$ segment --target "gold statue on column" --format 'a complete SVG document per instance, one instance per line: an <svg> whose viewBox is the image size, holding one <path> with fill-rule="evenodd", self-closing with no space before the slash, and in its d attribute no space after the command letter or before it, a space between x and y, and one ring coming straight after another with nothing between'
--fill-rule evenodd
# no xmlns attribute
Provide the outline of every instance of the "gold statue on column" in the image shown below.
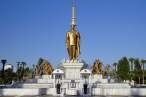
<svg viewBox="0 0 146 97"><path fill-rule="evenodd" d="M73 0L72 13L72 21L71 30L70 31L66 33L66 46L70 60L74 60L77 59L77 58L80 54L80 33L77 31L76 26L76 22L75 11L75 7L74 0Z"/></svg>
<svg viewBox="0 0 146 97"><path fill-rule="evenodd" d="M69 32L67 32L66 37L66 45L68 53L70 60L72 60L73 58L73 60L77 59L77 58L80 54L80 33L78 32L77 31L75 27L75 25L73 25L71 31Z"/></svg>

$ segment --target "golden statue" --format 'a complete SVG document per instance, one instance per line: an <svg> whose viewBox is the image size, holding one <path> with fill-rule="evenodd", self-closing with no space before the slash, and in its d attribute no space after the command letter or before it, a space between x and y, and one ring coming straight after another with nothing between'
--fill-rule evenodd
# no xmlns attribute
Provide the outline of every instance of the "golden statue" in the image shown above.
<svg viewBox="0 0 146 97"><path fill-rule="evenodd" d="M66 45L68 53L70 60L71 60L74 59L72 60L76 59L77 59L77 58L80 54L80 33L76 31L75 25L73 25L71 31L69 32L67 32L66 37Z"/></svg>
<svg viewBox="0 0 146 97"><path fill-rule="evenodd" d="M70 60L74 60L77 59L77 58L80 54L80 34L77 30L76 28L76 24L75 9L75 5L73 0L72 13L72 23L71 30L70 31L66 33L66 46Z"/></svg>
<svg viewBox="0 0 146 97"><path fill-rule="evenodd" d="M101 61L98 59L96 59L93 65L92 69L92 73L95 74L102 74L103 73L102 66L103 65Z"/></svg>
<svg viewBox="0 0 146 97"><path fill-rule="evenodd" d="M43 70L43 74L46 75L51 75L51 74L53 70L52 71L52 67L50 63L51 62L49 62L46 60L45 59L43 63L44 65Z"/></svg>
<svg viewBox="0 0 146 97"><path fill-rule="evenodd" d="M38 60L38 62L35 69L35 74L36 76L47 75L51 75L51 74L53 70L52 65L50 64L51 63L46 60L41 58Z"/></svg>

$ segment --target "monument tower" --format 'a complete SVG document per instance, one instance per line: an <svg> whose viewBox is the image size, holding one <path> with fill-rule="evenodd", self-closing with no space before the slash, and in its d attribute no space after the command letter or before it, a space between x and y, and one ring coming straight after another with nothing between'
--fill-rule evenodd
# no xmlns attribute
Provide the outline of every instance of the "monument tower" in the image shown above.
<svg viewBox="0 0 146 97"><path fill-rule="evenodd" d="M85 64L81 62L78 59L78 58L80 54L80 33L77 31L76 26L76 16L75 12L76 14L75 9L75 0L72 0L72 15L71 28L66 34L66 46L69 58L69 59L64 62L63 63L64 70L65 74L65 79L72 80L78 79L79 81L80 77L80 71L82 67Z"/></svg>

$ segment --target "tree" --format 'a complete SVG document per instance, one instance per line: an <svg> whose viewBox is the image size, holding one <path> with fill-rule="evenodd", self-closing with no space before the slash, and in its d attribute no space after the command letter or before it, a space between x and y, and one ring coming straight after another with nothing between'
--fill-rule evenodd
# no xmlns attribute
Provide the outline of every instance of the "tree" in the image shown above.
<svg viewBox="0 0 146 97"><path fill-rule="evenodd" d="M20 63L19 66L16 72L17 72L17 80L22 80L22 67Z"/></svg>
<svg viewBox="0 0 146 97"><path fill-rule="evenodd" d="M0 70L0 84L4 84L3 72L4 71Z"/></svg>
<svg viewBox="0 0 146 97"><path fill-rule="evenodd" d="M111 74L111 65L109 64L108 63L105 67L105 76L110 76Z"/></svg>
<svg viewBox="0 0 146 97"><path fill-rule="evenodd" d="M35 76L35 66L36 68L35 64L31 65L33 66L32 71L32 78L36 77Z"/></svg>
<svg viewBox="0 0 146 97"><path fill-rule="evenodd" d="M128 57L124 57L118 61L118 66L117 73L120 79L123 80L128 80L129 78L129 62L127 58Z"/></svg>
<svg viewBox="0 0 146 97"><path fill-rule="evenodd" d="M130 71L133 71L134 69L134 58L130 57L132 58L129 58L130 66Z"/></svg>
<svg viewBox="0 0 146 97"><path fill-rule="evenodd" d="M146 64L146 60L142 59L141 61L142 67L142 73L143 73L142 77L143 75L142 79L143 79L142 83L144 84L144 65Z"/></svg>
<svg viewBox="0 0 146 97"><path fill-rule="evenodd" d="M89 68L88 67L88 63L85 62L85 60L81 60L82 62L83 64L84 62L83 68L82 66L81 70Z"/></svg>
<svg viewBox="0 0 146 97"><path fill-rule="evenodd" d="M3 65L2 72L2 76L4 79L4 68L7 61L6 59L2 59L1 62Z"/></svg>
<svg viewBox="0 0 146 97"><path fill-rule="evenodd" d="M117 67L118 63L116 62L115 61L112 65L113 68L111 72L111 76L113 79L117 79L118 78L117 71Z"/></svg>
<svg viewBox="0 0 146 97"><path fill-rule="evenodd" d="M102 68L103 64L99 59L96 59L94 63L93 62L92 73L95 74L102 74L103 72Z"/></svg>
<svg viewBox="0 0 146 97"><path fill-rule="evenodd" d="M16 62L17 64L17 72L16 70L17 76L17 80L21 80L19 79L20 77L19 78L20 73L19 75L20 72L19 67L20 69L21 62Z"/></svg>
<svg viewBox="0 0 146 97"><path fill-rule="evenodd" d="M6 76L4 80L4 83L7 84L11 84L14 79L15 81L17 76L15 72L14 73L12 69L8 69L4 71L4 75Z"/></svg>
<svg viewBox="0 0 146 97"><path fill-rule="evenodd" d="M129 75L131 82L135 76L135 72L133 71L129 71Z"/></svg>
<svg viewBox="0 0 146 97"><path fill-rule="evenodd" d="M6 77L2 78L2 71L0 71L0 84L11 84L12 80L16 80L16 75L15 71L14 73L12 69L8 69L4 71L4 76Z"/></svg>
<svg viewBox="0 0 146 97"><path fill-rule="evenodd" d="M23 80L25 80L31 78L32 71L33 70L28 67L27 67L23 69Z"/></svg>
<svg viewBox="0 0 146 97"><path fill-rule="evenodd" d="M138 82L140 85L140 82L142 75L141 63L139 59L138 58L134 60L135 70L134 69L135 77L136 82L137 80L138 78Z"/></svg>
<svg viewBox="0 0 146 97"><path fill-rule="evenodd" d="M132 81L135 75L134 72L135 67L134 64L134 58L130 57L132 58L129 58L130 65L129 63L130 71L129 73L130 79Z"/></svg>
<svg viewBox="0 0 146 97"><path fill-rule="evenodd" d="M27 63L23 61L21 62L17 62L17 72L16 70L17 74L17 79L20 80L24 80L24 77L26 79L29 75L30 71L31 72L29 68L30 67L26 67L27 65Z"/></svg>
<svg viewBox="0 0 146 97"><path fill-rule="evenodd" d="M113 66L115 70L116 72L117 70L117 65L119 65L115 62L114 64L113 62Z"/></svg>
<svg viewBox="0 0 146 97"><path fill-rule="evenodd" d="M23 61L21 62L22 68L22 72L21 70L22 74L22 81L24 76L24 75L26 71L25 72L26 68L25 68L27 64L27 63Z"/></svg>
<svg viewBox="0 0 146 97"><path fill-rule="evenodd" d="M43 58L39 58L37 65L41 65L42 64L44 59Z"/></svg>

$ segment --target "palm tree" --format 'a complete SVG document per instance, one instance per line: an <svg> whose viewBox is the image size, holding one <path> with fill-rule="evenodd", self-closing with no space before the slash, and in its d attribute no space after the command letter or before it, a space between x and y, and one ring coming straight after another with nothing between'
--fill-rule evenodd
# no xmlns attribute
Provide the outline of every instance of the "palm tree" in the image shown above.
<svg viewBox="0 0 146 97"><path fill-rule="evenodd" d="M29 78L31 78L32 73L32 69L31 69L28 67L27 66L24 70L23 75L23 80L25 80Z"/></svg>
<svg viewBox="0 0 146 97"><path fill-rule="evenodd" d="M108 74L110 74L111 68L110 64L107 64L105 67L105 72Z"/></svg>
<svg viewBox="0 0 146 97"><path fill-rule="evenodd" d="M24 76L25 71L25 69L24 71L26 64L27 66L26 62L21 62L22 68L22 81Z"/></svg>
<svg viewBox="0 0 146 97"><path fill-rule="evenodd" d="M17 62L17 81L20 80L20 68L21 62Z"/></svg>
<svg viewBox="0 0 146 97"><path fill-rule="evenodd" d="M3 65L2 72L2 76L4 79L4 68L7 61L6 59L2 59L1 62Z"/></svg>
<svg viewBox="0 0 146 97"><path fill-rule="evenodd" d="M116 72L117 70L117 65L119 65L115 62L114 64L113 62L113 65L115 69Z"/></svg>
<svg viewBox="0 0 146 97"><path fill-rule="evenodd" d="M138 58L134 60L135 69L135 73L138 78L139 82L140 85L140 82L142 75L141 63L139 59Z"/></svg>
<svg viewBox="0 0 146 97"><path fill-rule="evenodd" d="M143 60L142 58L141 63L142 67L141 65L142 68L143 76L143 85L144 83L144 65L146 62L146 60Z"/></svg>
<svg viewBox="0 0 146 97"><path fill-rule="evenodd" d="M21 62L21 63L23 67L24 69L27 64L25 63L27 62Z"/></svg>
<svg viewBox="0 0 146 97"><path fill-rule="evenodd" d="M35 67L36 67L34 63L33 65L32 74L32 78L36 77L35 76Z"/></svg>
<svg viewBox="0 0 146 97"><path fill-rule="evenodd" d="M17 62L17 79L19 80L23 80L24 73L26 73L24 71L26 64L27 66L26 62L22 61L23 62L18 61L20 62Z"/></svg>
<svg viewBox="0 0 146 97"><path fill-rule="evenodd" d="M134 58L130 57L132 58L129 58L130 64L130 71L133 71L134 69L134 63L133 65L134 61Z"/></svg>
<svg viewBox="0 0 146 97"><path fill-rule="evenodd" d="M130 67L129 65L130 69L130 73L129 71L130 79L132 82L132 78L134 77L134 72L133 72L135 68L134 62L134 58L130 57L132 58L129 58L130 65L129 63Z"/></svg>

